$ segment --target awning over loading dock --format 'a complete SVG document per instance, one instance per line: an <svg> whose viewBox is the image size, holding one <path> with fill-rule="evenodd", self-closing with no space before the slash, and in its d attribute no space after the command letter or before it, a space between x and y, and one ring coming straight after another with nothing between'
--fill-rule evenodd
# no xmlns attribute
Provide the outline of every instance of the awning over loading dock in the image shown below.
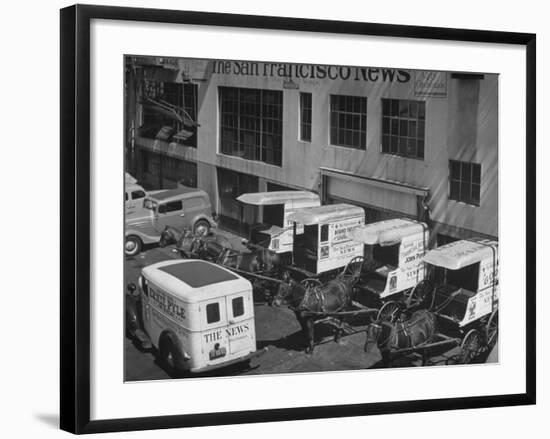
<svg viewBox="0 0 550 439"><path fill-rule="evenodd" d="M322 188L324 200L331 199L342 200L388 211L396 212L408 217L419 218L419 199L425 199L429 194L429 188L415 186L395 181L363 176L350 172L321 167Z"/></svg>

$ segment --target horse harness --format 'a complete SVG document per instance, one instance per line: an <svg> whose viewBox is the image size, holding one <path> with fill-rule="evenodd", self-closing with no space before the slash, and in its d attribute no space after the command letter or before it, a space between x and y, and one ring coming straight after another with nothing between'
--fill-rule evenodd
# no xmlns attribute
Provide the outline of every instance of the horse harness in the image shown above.
<svg viewBox="0 0 550 439"><path fill-rule="evenodd" d="M325 307L325 293L326 289L322 286L315 287L311 286L306 287L306 291L303 297L298 306L293 309L296 311L308 311L312 312L311 308L308 307L308 304L312 298L316 301L314 302L319 304L321 313L325 313L328 312ZM332 313L336 313L342 310L346 305L344 301L340 307L333 311L329 311ZM339 281L338 286L340 287L341 283Z"/></svg>
<svg viewBox="0 0 550 439"><path fill-rule="evenodd" d="M387 338L382 345L386 345L390 341L394 342L394 346L400 346L399 339L400 341L400 336L404 336L408 343L408 347L415 348L417 347L414 342L412 335L414 335L410 328L414 328L421 322L428 319L429 314L424 314L423 316L419 317L413 321L409 320L399 322L394 325L395 330L392 330ZM425 342L429 334L425 334L425 339L421 342ZM393 337L393 340L389 340ZM432 324L430 322L430 327Z"/></svg>

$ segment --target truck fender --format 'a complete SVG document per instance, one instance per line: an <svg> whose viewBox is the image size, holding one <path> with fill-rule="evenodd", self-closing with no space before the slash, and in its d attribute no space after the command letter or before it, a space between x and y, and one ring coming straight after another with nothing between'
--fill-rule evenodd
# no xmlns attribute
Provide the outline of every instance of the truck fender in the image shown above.
<svg viewBox="0 0 550 439"><path fill-rule="evenodd" d="M174 364L178 370L184 370L189 368L188 363L189 357L187 353L181 344L180 340L174 332L170 330L164 330L159 337L158 347L159 353L161 348L161 347L165 340L170 340L174 349L173 353L174 359Z"/></svg>
<svg viewBox="0 0 550 439"><path fill-rule="evenodd" d="M126 292L125 297L126 328L126 332L134 333L137 329L141 329L141 300L139 296L133 296L127 293Z"/></svg>
<svg viewBox="0 0 550 439"><path fill-rule="evenodd" d="M217 228L218 226L217 222L211 217L202 213L194 216L191 222L194 225L197 221L201 220L205 220L209 223L211 228Z"/></svg>
<svg viewBox="0 0 550 439"><path fill-rule="evenodd" d="M140 238L144 244L151 244L156 243L160 241L161 236L160 234L156 235L148 235L138 230L129 228L125 232L125 237L132 236L136 236Z"/></svg>

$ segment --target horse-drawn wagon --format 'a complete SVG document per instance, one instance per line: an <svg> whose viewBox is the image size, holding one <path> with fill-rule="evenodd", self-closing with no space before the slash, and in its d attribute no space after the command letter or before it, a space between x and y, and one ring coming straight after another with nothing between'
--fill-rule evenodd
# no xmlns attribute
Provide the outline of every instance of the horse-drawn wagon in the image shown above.
<svg viewBox="0 0 550 439"><path fill-rule="evenodd" d="M376 343L389 361L397 356L416 354L421 356L423 365L434 363L432 354L436 348L445 352L437 357L439 361L463 363L474 361L484 352L490 351L495 344L498 336L498 242L484 239L473 239L456 241L429 251L424 258L428 272L426 277L417 287L417 292L428 306L426 310L417 310L407 318L401 318L394 322L388 321L377 321L370 325L367 334L366 350Z"/></svg>
<svg viewBox="0 0 550 439"><path fill-rule="evenodd" d="M195 234L188 230L181 232L173 228L166 228L161 238L161 247L171 243L176 243L175 251L184 259L199 259L208 261L222 266L244 277L252 283L254 292L263 294L270 304L280 282L281 274L281 264L279 255L273 251L257 245L251 245L245 250L235 250L228 239L222 235L213 233L205 234Z"/></svg>
<svg viewBox="0 0 550 439"><path fill-rule="evenodd" d="M318 278L324 281L334 277L356 257L363 256L363 244L352 240L348 235L352 230L364 224L365 214L362 208L348 204L333 204L303 209L289 216L288 220L293 223L293 264L287 267L297 279L302 280L306 278Z"/></svg>
<svg viewBox="0 0 550 439"><path fill-rule="evenodd" d="M425 278L425 269L424 256L428 246L429 232L426 223L404 218L381 221L364 225L350 231L349 236L353 241L364 244L364 256L358 256L350 261L348 271L360 271L360 279L356 287L357 291L356 299L365 305L375 308L379 308L379 319L383 316L391 320L396 317L396 313L403 307L413 307L420 304L416 296L415 287Z"/></svg>
<svg viewBox="0 0 550 439"><path fill-rule="evenodd" d="M256 207L262 210L262 223L254 224L250 227L249 243L252 245L257 245L273 251L290 262L293 249L293 223L288 219L292 214L305 208L319 206L320 202L318 195L307 191L281 191L250 193L243 194L236 199L242 203ZM298 226L297 234L302 233L304 227Z"/></svg>

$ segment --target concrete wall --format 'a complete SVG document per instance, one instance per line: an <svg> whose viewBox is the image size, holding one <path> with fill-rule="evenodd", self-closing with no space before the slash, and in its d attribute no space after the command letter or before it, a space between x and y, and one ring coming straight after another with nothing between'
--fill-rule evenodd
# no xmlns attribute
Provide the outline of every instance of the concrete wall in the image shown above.
<svg viewBox="0 0 550 439"><path fill-rule="evenodd" d="M287 78L262 75L263 63L258 63L257 71L249 70L244 75L242 65L237 73L230 63L227 69L221 69L212 62L201 61L203 66L198 83L198 147L194 153L199 164L199 185L209 192L217 205L215 166L222 167L294 187L318 191L320 182L320 166L351 172L363 176L396 181L415 186L429 188L431 194L429 202L432 220L456 228L462 228L493 236L498 236L498 75L483 75L483 79L454 79L450 73L440 73L446 80L446 93L442 96L426 95L419 97L415 94L415 71L406 71L398 78L410 80L402 82L397 81L399 73L394 73L394 80L390 82L389 75L383 80L381 71L376 69L345 79L292 78L292 85L299 89L283 88ZM283 90L283 161L280 167L219 154L218 86ZM426 102L425 146L424 161L381 153L382 98L421 100ZM367 139L366 151L330 145L329 139L330 94L367 96ZM450 159L481 163L481 193L480 206L474 206L448 199ZM299 92L312 92L312 142L299 141ZM411 201L400 196L383 193L376 197L379 208L397 211L406 206L409 210ZM357 199L357 186L350 184L347 199Z"/></svg>

